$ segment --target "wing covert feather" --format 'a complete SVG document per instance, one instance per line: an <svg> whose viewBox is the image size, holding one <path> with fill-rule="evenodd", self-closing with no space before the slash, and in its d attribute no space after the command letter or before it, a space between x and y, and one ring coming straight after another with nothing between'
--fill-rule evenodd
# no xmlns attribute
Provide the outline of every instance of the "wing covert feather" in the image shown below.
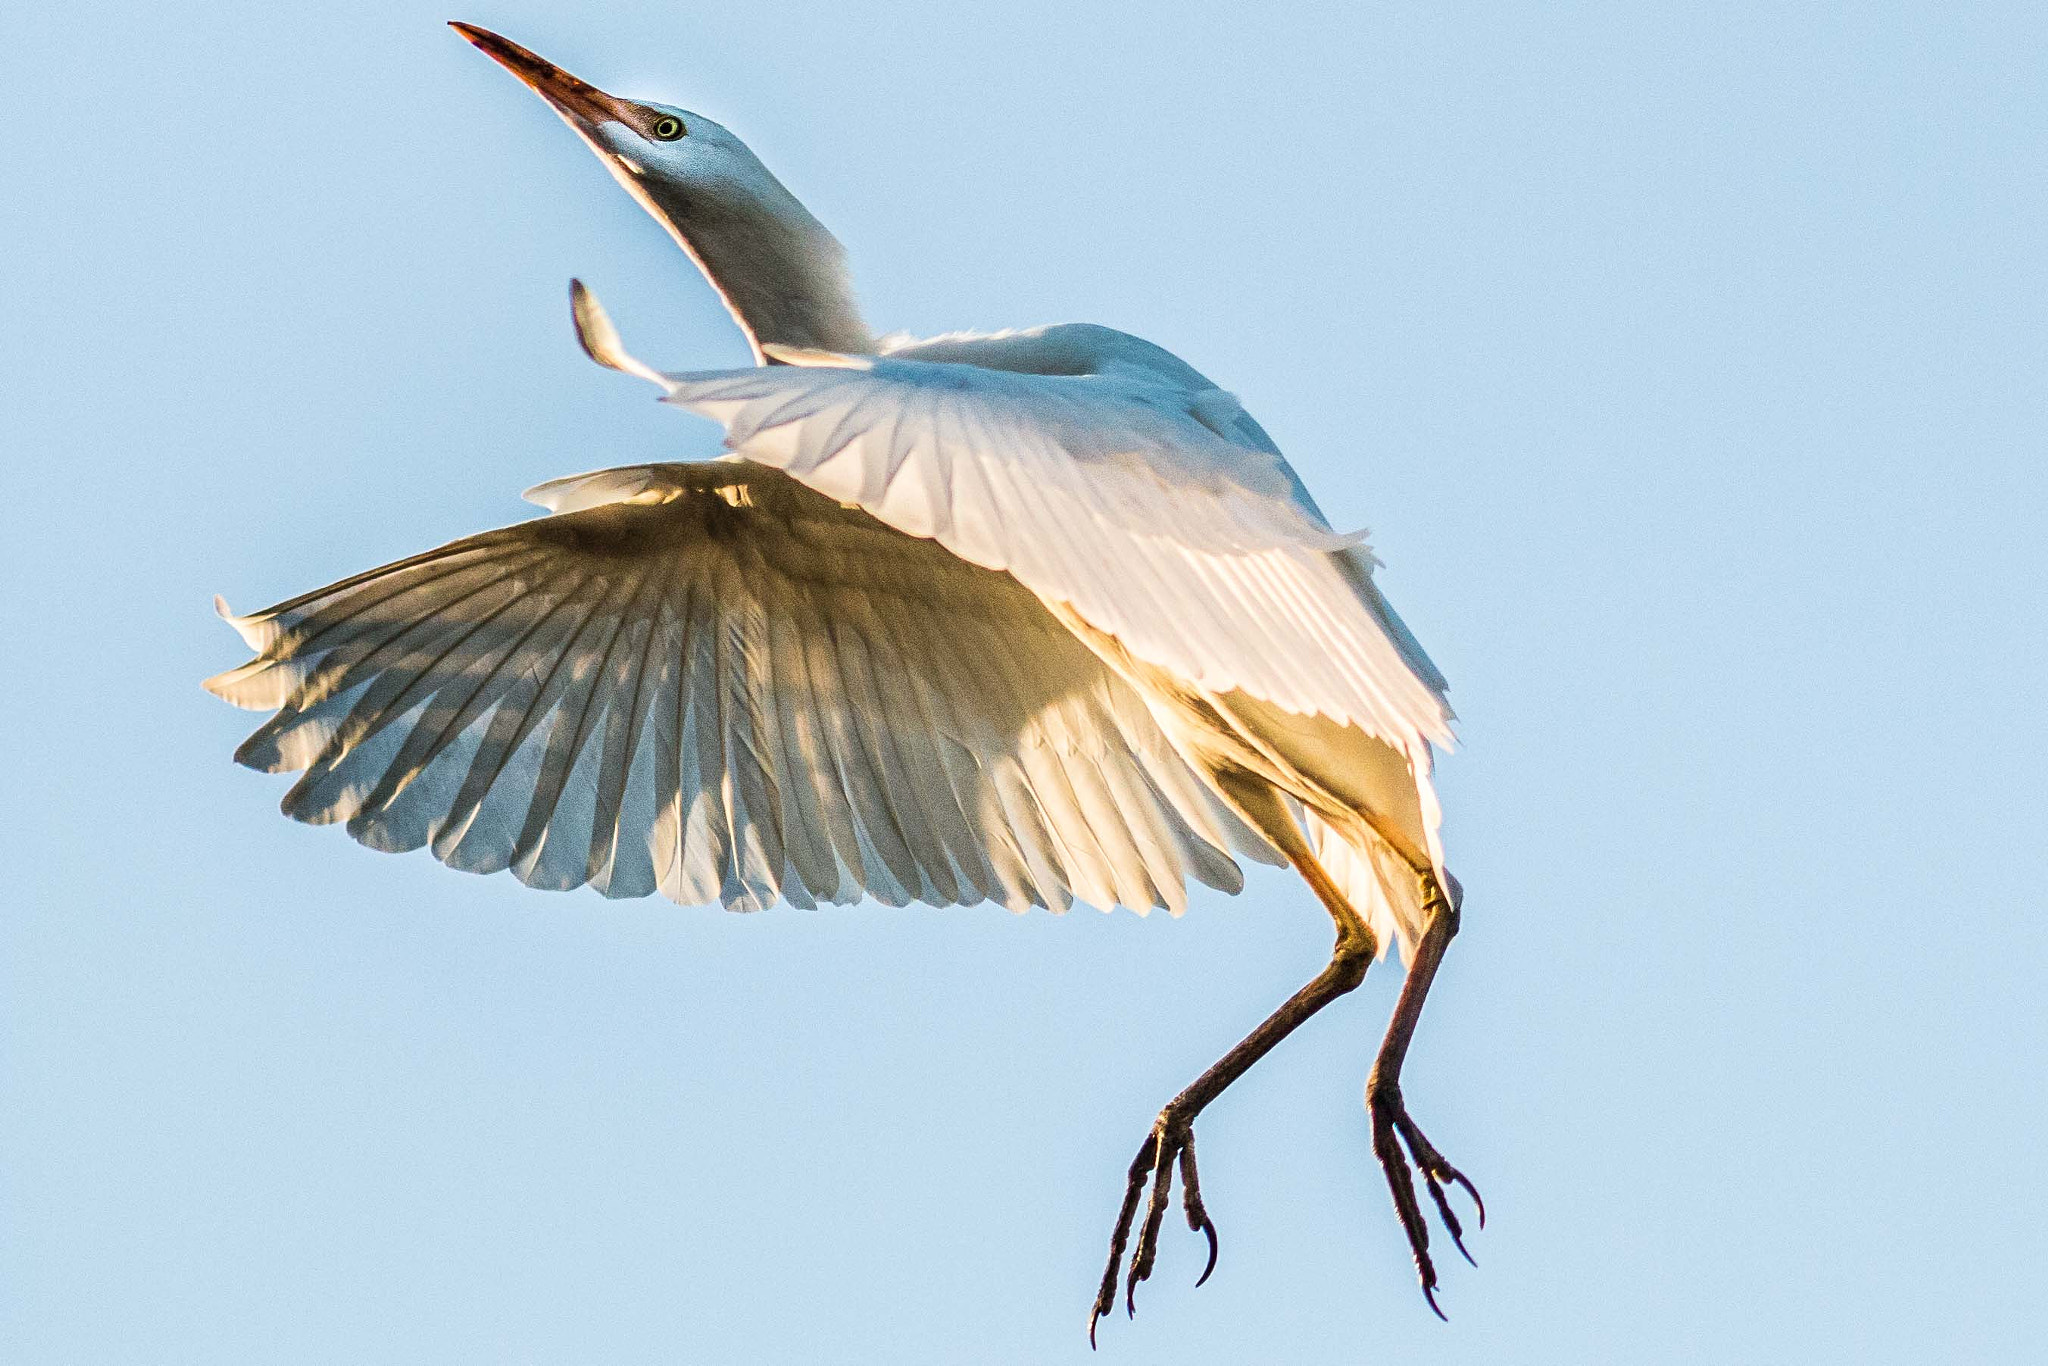
<svg viewBox="0 0 2048 1366"><path fill-rule="evenodd" d="M1112 365L1094 372L1027 373L1022 350L1000 354L1009 369L976 365L968 339L926 353L959 359L905 359L918 348L882 357L664 376L668 399L723 424L733 453L774 468L913 537L929 537L972 564L1006 572L1047 601L1065 604L1141 658L1211 692L1243 691L1293 712L1348 722L1411 751L1452 740L1442 679L1372 584L1370 553L1330 528L1271 442L1228 396L1203 382L1170 383L1162 369Z"/></svg>

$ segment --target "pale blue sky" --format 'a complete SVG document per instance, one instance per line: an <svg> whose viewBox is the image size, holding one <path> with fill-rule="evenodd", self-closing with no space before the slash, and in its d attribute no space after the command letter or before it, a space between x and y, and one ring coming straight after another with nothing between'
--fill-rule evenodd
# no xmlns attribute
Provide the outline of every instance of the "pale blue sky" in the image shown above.
<svg viewBox="0 0 2048 1366"><path fill-rule="evenodd" d="M684 260L537 100L440 25L454 17L494 26L609 88L704 110L745 136L848 244L871 319L913 331L1087 318L1155 338L1244 396L1340 524L1372 526L1391 594L1451 677L1466 745L1441 771L1467 919L1409 1064L1415 1113L1487 1194L1495 1218L1427 1315L1370 1156L1359 1091L1397 979L1385 969L1262 1063L1197 1129L1223 1260L1199 1293L1200 1241L1173 1225L1136 1321L1105 1324L1101 1362L2001 1362L2039 1359L2048 1261L2044 631L2048 336L2048 26L2038 5L1429 3L1307 6L597 4L21 6L2 22L0 435L9 480L0 834L14 872L0 922L0 1357L12 1362L1074 1362L1125 1164L1156 1107L1319 965L1330 930L1303 887L1262 871L1239 900L1200 895L1186 919L872 908L745 917L474 879L279 818L283 784L228 762L252 722L197 687L242 654L208 599L249 607L524 513L517 490L567 471L710 451L712 432L576 353L563 287L583 275L650 360L702 366L744 359L738 337Z"/></svg>

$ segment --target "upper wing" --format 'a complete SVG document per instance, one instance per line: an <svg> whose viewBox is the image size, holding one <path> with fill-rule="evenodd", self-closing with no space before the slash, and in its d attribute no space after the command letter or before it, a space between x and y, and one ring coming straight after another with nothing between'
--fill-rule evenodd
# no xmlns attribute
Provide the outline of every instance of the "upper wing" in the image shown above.
<svg viewBox="0 0 2048 1366"><path fill-rule="evenodd" d="M1065 604L1141 658L1213 692L1240 690L1286 709L1355 725L1423 760L1429 744L1452 740L1441 678L1370 583L1370 559L1353 538L1332 532L1272 443L1232 398L1162 350L1106 328L1076 327L901 345L881 358L767 348L783 364L739 371L661 374L627 354L597 300L578 283L572 289L579 340L596 361L663 385L670 400L721 422L733 452L778 469L911 535L933 538L966 561L1007 572L1043 598Z"/></svg>
<svg viewBox="0 0 2048 1366"><path fill-rule="evenodd" d="M1187 875L1235 891L1240 877L1227 849L1273 858L1170 750L1141 701L1020 586L750 464L730 462L611 470L542 487L534 497L579 509L468 538L232 621L259 656L206 685L239 706L279 709L237 752L240 762L267 771L306 770L283 802L287 814L314 823L345 821L356 839L385 850L431 847L449 865L483 873L511 867L528 884L562 889L589 882L613 897L651 893L738 908L853 900L865 891L887 902L1126 905L1184 907Z"/></svg>
<svg viewBox="0 0 2048 1366"><path fill-rule="evenodd" d="M1041 597L1066 604L1142 658L1213 692L1240 690L1294 712L1352 723L1412 754L1452 739L1440 676L1411 664L1409 640L1369 583L1370 560L1296 501L1283 461L1225 439L1200 420L1204 398L1125 376L1035 376L949 362L879 359L851 364L802 364L659 377L673 401L721 421L733 452L776 468L913 536L930 537L972 564L1006 571Z"/></svg>
<svg viewBox="0 0 2048 1366"><path fill-rule="evenodd" d="M1133 375L1199 396L1189 407L1204 425L1251 456L1269 455L1290 487L1295 505L1318 526L1328 527L1327 520L1266 431L1235 400L1180 357L1142 338L1100 325L1066 323L992 334L957 333L922 339L905 337L889 339L884 349L892 358L958 362L985 368L1041 375ZM1343 571L1412 671L1441 700L1447 689L1445 678L1372 580L1373 556L1360 544L1344 553ZM664 384L666 379L626 359L622 367Z"/></svg>

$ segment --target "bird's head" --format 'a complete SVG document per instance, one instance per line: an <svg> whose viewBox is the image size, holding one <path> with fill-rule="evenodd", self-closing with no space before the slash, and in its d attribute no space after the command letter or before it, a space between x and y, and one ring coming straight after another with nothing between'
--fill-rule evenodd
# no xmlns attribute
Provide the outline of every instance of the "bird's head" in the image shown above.
<svg viewBox="0 0 2048 1366"><path fill-rule="evenodd" d="M509 39L473 25L457 22L449 25L541 96L637 198L656 200L648 208L664 220L714 202L761 195L781 188L752 151L726 128L693 111L614 96L575 76Z"/></svg>
<svg viewBox="0 0 2048 1366"><path fill-rule="evenodd" d="M610 95L503 36L458 21L450 26L540 95L585 142L626 190L690 252L755 341L852 351L865 349L870 340L852 305L839 244L738 137L713 120L689 110Z"/></svg>

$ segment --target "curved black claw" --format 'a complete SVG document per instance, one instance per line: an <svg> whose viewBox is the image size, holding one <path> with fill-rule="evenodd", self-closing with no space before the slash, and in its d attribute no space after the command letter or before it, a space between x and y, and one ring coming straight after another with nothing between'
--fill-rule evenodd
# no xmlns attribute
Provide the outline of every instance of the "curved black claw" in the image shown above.
<svg viewBox="0 0 2048 1366"><path fill-rule="evenodd" d="M1206 1264L1196 1283L1197 1288L1204 1284L1215 1268L1219 1251L1219 1243L1216 1229L1201 1200L1192 1134L1191 1130L1180 1150L1179 1161L1183 1192L1183 1208L1190 1229L1204 1234L1209 1245Z"/></svg>
<svg viewBox="0 0 2048 1366"><path fill-rule="evenodd" d="M1119 1276L1139 1205L1149 1186L1150 1198L1124 1280L1126 1313L1134 1317L1136 1285L1149 1278L1157 1256L1158 1237L1169 1202L1176 1165L1181 1179L1184 1212L1190 1229L1204 1234L1208 1243L1208 1259L1197 1286L1206 1281L1216 1265L1219 1248L1217 1231L1201 1199L1191 1123L1163 1111L1128 1168L1126 1191L1112 1235L1108 1262L1088 1321L1090 1348L1094 1348L1097 1321L1115 1306Z"/></svg>
<svg viewBox="0 0 2048 1366"><path fill-rule="evenodd" d="M1408 1115L1397 1086L1371 1087L1368 1096L1374 1150L1387 1180L1399 1218L1408 1239L1426 1301L1440 1319L1447 1319L1434 1296L1440 1282L1429 1250L1429 1230L1416 1196L1410 1162L1419 1169L1439 1216L1458 1251L1470 1264L1477 1265L1463 1241L1463 1228L1448 1199L1446 1183L1462 1188L1474 1201L1480 1229L1485 1226L1485 1205L1472 1183L1445 1159Z"/></svg>

